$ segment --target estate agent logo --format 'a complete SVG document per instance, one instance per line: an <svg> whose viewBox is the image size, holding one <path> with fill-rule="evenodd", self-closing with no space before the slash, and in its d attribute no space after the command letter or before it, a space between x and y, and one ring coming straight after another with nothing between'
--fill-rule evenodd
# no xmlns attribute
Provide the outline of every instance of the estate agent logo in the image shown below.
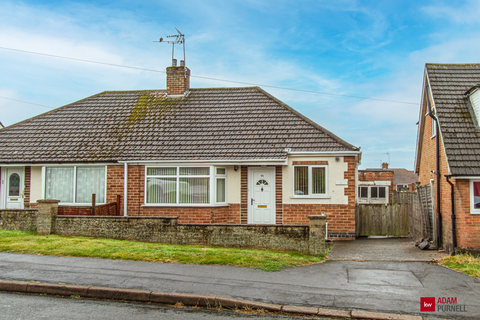
<svg viewBox="0 0 480 320"><path fill-rule="evenodd" d="M436 311L435 306L435 297L421 297L420 301L421 305L420 310L422 312L434 312Z"/></svg>
<svg viewBox="0 0 480 320"><path fill-rule="evenodd" d="M440 297L437 299L434 297L420 297L420 311L423 312L466 312L466 305L461 305L457 304L457 297Z"/></svg>

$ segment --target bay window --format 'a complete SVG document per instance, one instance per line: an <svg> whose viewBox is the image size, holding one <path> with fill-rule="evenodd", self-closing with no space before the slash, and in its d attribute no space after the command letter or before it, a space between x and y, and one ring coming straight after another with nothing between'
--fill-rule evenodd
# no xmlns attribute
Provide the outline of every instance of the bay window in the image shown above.
<svg viewBox="0 0 480 320"><path fill-rule="evenodd" d="M300 165L298 166L293 166L294 197L317 197L326 196L328 192L328 181L327 166L323 165Z"/></svg>
<svg viewBox="0 0 480 320"><path fill-rule="evenodd" d="M90 204L92 200L92 194L96 194L96 203L106 203L106 170L105 166L73 166L71 167L45 167L44 199L59 199L61 204Z"/></svg>
<svg viewBox="0 0 480 320"><path fill-rule="evenodd" d="M145 180L146 186L145 205L208 205L214 203L219 204L226 203L226 168L208 167L146 167L146 176Z"/></svg>

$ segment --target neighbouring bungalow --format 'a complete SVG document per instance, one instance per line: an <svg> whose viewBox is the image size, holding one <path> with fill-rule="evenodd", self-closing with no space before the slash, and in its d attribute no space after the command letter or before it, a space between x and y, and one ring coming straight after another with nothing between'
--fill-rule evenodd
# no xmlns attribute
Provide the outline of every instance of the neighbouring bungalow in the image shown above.
<svg viewBox="0 0 480 320"><path fill-rule="evenodd" d="M0 162L1 186L0 209L34 208L38 199L58 199L63 207L90 206L93 193L98 204L112 203L121 195L120 212L126 216L177 216L179 223L265 224L308 224L308 215L323 214L327 216L329 239L355 239L356 176L361 156L360 149L346 142L307 118L258 87L226 88L189 88L190 69L182 67L167 67L167 90L115 91L103 92L2 129L0 133Z"/></svg>
<svg viewBox="0 0 480 320"><path fill-rule="evenodd" d="M426 64L424 75L422 101L419 116L419 122L416 152L415 170L419 175L420 185L432 184L434 191L435 206L437 211L437 229L439 236L437 240L441 246L451 252L455 248L480 248L480 64Z"/></svg>

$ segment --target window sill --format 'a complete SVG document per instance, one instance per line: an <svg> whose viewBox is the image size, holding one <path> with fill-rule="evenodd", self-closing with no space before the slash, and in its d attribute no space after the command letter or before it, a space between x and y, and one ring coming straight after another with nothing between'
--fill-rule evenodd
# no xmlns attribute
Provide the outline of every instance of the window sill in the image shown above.
<svg viewBox="0 0 480 320"><path fill-rule="evenodd" d="M327 195L322 196L320 195L316 196L292 196L289 198L294 199L330 199L331 197Z"/></svg>
<svg viewBox="0 0 480 320"><path fill-rule="evenodd" d="M475 215L480 215L480 211L476 212L470 212L470 214Z"/></svg>
<svg viewBox="0 0 480 320"><path fill-rule="evenodd" d="M178 208L185 207L228 207L231 205L227 204L144 204L140 206L143 207L180 207Z"/></svg>

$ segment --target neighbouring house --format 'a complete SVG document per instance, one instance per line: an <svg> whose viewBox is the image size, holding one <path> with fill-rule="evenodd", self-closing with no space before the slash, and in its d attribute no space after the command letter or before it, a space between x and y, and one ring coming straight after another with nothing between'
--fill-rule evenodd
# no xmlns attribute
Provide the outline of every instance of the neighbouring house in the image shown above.
<svg viewBox="0 0 480 320"><path fill-rule="evenodd" d="M432 184L433 188L437 217L438 240L441 246L451 252L455 247L466 248L480 248L480 68L480 64L426 64L424 76L422 99L420 110L416 152L415 170L419 175L420 185Z"/></svg>
<svg viewBox="0 0 480 320"><path fill-rule="evenodd" d="M179 223L267 224L309 224L308 216L325 213L327 217L329 239L355 239L356 175L361 156L360 150L331 133L258 87L226 88L189 88L190 69L183 67L167 67L167 90L115 91L103 92L2 129L0 133L0 153L1 187L0 208L33 208L39 199L59 199L61 206L89 206L94 193L98 204L114 202L118 195L122 197L120 210L126 216L177 216Z"/></svg>
<svg viewBox="0 0 480 320"><path fill-rule="evenodd" d="M382 163L382 168L369 168L362 170L358 170L358 203L363 204L381 204L392 203L393 197L393 191L415 191L415 186L418 182L418 176L415 172L402 168L388 168L388 163Z"/></svg>
<svg viewBox="0 0 480 320"><path fill-rule="evenodd" d="M404 168L393 168L391 169L394 173L393 178L393 187L394 191L400 192L409 191L415 191L417 186L419 182L418 174L417 174L412 170L408 170Z"/></svg>

